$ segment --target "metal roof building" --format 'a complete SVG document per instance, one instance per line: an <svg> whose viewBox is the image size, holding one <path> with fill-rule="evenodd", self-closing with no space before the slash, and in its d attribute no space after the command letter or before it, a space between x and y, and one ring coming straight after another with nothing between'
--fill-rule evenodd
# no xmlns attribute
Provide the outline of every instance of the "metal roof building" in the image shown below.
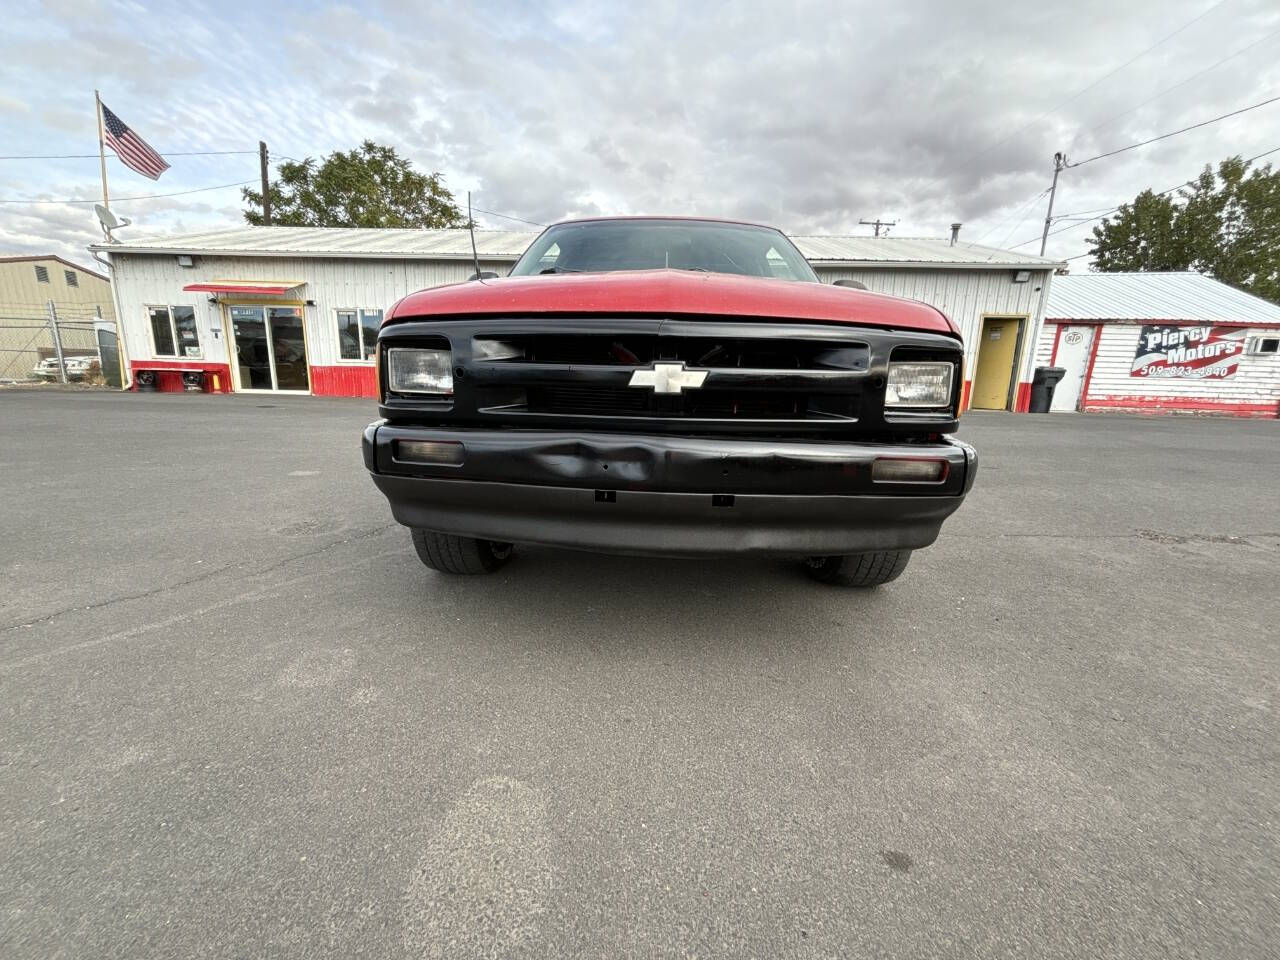
<svg viewBox="0 0 1280 960"><path fill-rule="evenodd" d="M1055 277L1046 309L1046 320L1037 348L1037 363L1062 367L1067 373L1055 392L1052 410L1214 413L1258 417L1280 417L1280 306L1193 271L1161 273L1090 273Z"/></svg>
<svg viewBox="0 0 1280 960"><path fill-rule="evenodd" d="M1154 272L1150 273L1089 273L1056 277L1046 309L1046 320L1151 321L1210 323L1280 324L1280 306L1201 274L1193 272Z"/></svg>
<svg viewBox="0 0 1280 960"><path fill-rule="evenodd" d="M110 258L130 371L164 388L182 383L182 372L202 373L206 386L222 391L265 390L372 396L376 390L371 343L383 310L406 294L426 287L465 281L473 271L471 240L466 230L244 227L176 235L131 237L90 247ZM975 405L1025 410L1034 351L1053 270L1061 264L1038 257L971 244L924 238L833 236L797 236L792 238L824 282L853 278L874 291L926 301L947 313L959 325L968 345L967 370L985 371L981 390L973 393ZM536 236L534 232L477 230L474 238L482 269L505 274ZM986 336L992 345L979 365L978 345Z"/></svg>

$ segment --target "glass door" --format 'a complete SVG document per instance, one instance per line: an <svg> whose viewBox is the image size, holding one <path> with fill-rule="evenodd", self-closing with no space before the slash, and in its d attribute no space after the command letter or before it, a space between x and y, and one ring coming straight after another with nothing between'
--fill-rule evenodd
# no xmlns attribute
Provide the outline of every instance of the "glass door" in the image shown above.
<svg viewBox="0 0 1280 960"><path fill-rule="evenodd" d="M272 347L272 351L277 390L309 391L309 375L305 347L302 313L301 307L272 307L267 308Z"/></svg>
<svg viewBox="0 0 1280 960"><path fill-rule="evenodd" d="M290 306L242 306L229 307L237 376L237 388L242 391L309 391L309 378L305 348L301 307Z"/></svg>

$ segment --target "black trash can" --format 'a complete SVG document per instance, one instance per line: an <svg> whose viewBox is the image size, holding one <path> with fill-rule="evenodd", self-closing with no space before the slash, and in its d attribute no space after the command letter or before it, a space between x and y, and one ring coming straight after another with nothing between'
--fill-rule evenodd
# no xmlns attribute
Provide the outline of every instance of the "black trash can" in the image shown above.
<svg viewBox="0 0 1280 960"><path fill-rule="evenodd" d="M1056 385L1066 376L1066 369L1058 367L1038 367L1034 373L1031 389L1029 412L1034 413L1049 413Z"/></svg>

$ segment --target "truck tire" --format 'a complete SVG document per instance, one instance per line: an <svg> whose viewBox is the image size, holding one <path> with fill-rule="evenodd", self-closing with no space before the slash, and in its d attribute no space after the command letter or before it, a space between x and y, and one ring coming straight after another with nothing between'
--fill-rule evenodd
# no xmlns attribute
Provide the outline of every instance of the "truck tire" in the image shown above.
<svg viewBox="0 0 1280 960"><path fill-rule="evenodd" d="M424 565L439 572L457 575L474 575L494 572L505 564L511 557L513 550L512 544L463 537L414 528L412 532L412 538L417 554Z"/></svg>
<svg viewBox="0 0 1280 960"><path fill-rule="evenodd" d="M904 571L913 551L903 550L850 555L816 556L805 558L804 565L806 572L814 579L824 583L853 587L872 587L893 581Z"/></svg>

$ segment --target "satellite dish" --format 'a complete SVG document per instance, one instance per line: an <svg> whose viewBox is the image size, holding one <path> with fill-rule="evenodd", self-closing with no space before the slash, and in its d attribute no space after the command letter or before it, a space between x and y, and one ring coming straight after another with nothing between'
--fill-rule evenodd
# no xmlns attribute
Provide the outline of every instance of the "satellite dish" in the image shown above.
<svg viewBox="0 0 1280 960"><path fill-rule="evenodd" d="M118 228L128 226L132 223L128 218L118 217L102 204L95 204L94 209L107 239L111 240L111 231Z"/></svg>

